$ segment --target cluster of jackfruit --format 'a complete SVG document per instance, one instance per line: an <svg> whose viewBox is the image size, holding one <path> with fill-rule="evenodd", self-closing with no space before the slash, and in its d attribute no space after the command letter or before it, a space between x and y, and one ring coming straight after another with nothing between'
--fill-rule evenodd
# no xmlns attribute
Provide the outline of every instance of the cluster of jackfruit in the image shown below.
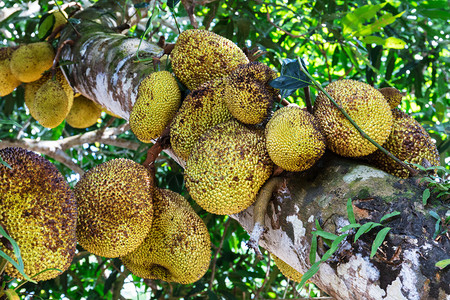
<svg viewBox="0 0 450 300"><path fill-rule="evenodd" d="M18 147L0 149L0 156L11 168L0 163L0 198L0 223L8 234L16 241L20 249L21 255L23 261L25 274L37 281L46 280L56 277L61 273L58 269L64 272L71 264L76 248L76 231L77 209L74 193L62 175L55 166L38 154ZM7 264L6 273L10 276L23 279L21 275L11 264ZM15 259L13 249L7 244L3 244L0 239L0 247L6 254Z"/></svg>

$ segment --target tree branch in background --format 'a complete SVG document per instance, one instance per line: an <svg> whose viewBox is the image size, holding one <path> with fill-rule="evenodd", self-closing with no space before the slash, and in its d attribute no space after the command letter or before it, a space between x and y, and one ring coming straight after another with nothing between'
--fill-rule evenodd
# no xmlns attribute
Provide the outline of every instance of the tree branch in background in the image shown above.
<svg viewBox="0 0 450 300"><path fill-rule="evenodd" d="M183 0L181 1L185 9L188 14L190 21L190 22L193 27L193 28L198 29L199 26L197 21L195 18L195 4L191 1L187 0Z"/></svg>

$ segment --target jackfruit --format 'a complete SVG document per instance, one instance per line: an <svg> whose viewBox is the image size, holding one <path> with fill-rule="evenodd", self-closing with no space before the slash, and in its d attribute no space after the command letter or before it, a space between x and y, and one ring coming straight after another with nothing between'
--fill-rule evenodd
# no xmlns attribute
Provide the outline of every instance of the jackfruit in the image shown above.
<svg viewBox="0 0 450 300"><path fill-rule="evenodd" d="M101 112L102 112L101 108L97 105L91 100L83 96L79 96L74 98L73 103L69 113L66 117L66 121L71 127L78 128L86 128L91 126L97 123L97 121L101 116Z"/></svg>
<svg viewBox="0 0 450 300"><path fill-rule="evenodd" d="M55 166L38 154L18 147L0 148L0 157L10 165L11 169L0 163L0 223L11 237L18 243L23 261L25 273L30 277L43 272L32 279L39 281L46 280L57 277L61 272L55 270L43 271L49 268L56 268L64 272L71 264L76 248L76 231L77 208L74 194L64 177ZM22 275L10 264L6 265L6 274L23 280ZM14 252L0 240L0 247L8 256L15 258Z"/></svg>
<svg viewBox="0 0 450 300"><path fill-rule="evenodd" d="M272 254L271 256L273 259L276 265L284 276L293 281L298 283L302 281L303 274L302 274L293 268L285 262L276 256Z"/></svg>
<svg viewBox="0 0 450 300"><path fill-rule="evenodd" d="M66 12L58 9L53 9L55 10L49 11L49 15L50 14L54 15L55 21L53 25L53 30L54 30L60 26L66 24L68 16ZM57 38L60 36L60 33L59 33L54 37Z"/></svg>
<svg viewBox="0 0 450 300"><path fill-rule="evenodd" d="M403 97L403 94L397 89L393 87L384 87L377 90L384 96L384 97L389 104L391 108L392 109L396 108L401 102Z"/></svg>
<svg viewBox="0 0 450 300"><path fill-rule="evenodd" d="M121 260L130 271L137 276L149 279L160 279L169 282L177 282L183 284L193 283L200 279L208 269L211 255L210 248L210 237L206 226L203 221L195 212L184 197L172 191L164 189L156 189L154 195L154 217L149 234L141 245L134 251L122 257Z"/></svg>
<svg viewBox="0 0 450 300"><path fill-rule="evenodd" d="M181 102L181 92L175 79L169 71L160 71L148 75L140 84L138 90L138 95L131 112L129 121L132 131L140 141L147 143L160 136L166 127L173 118Z"/></svg>
<svg viewBox="0 0 450 300"><path fill-rule="evenodd" d="M224 85L223 79L217 79L208 82L202 85L197 89L193 91L186 97L171 124L170 133L170 139L172 148L177 155L179 157L186 161L194 145L202 134L212 127L218 124L232 119L232 115L226 107L223 101Z"/></svg>
<svg viewBox="0 0 450 300"><path fill-rule="evenodd" d="M254 62L240 66L227 77L226 87L224 95L224 100L228 109L235 118L246 124L257 124L263 122L267 117L272 108L274 101L278 95L278 91L269 85L269 82L277 77L277 74L267 66L259 62Z"/></svg>
<svg viewBox="0 0 450 300"><path fill-rule="evenodd" d="M3 47L0 50L0 97L5 96L11 93L15 88L21 84L21 83L12 73L10 69L10 63L11 55L13 52L13 48Z"/></svg>
<svg viewBox="0 0 450 300"><path fill-rule="evenodd" d="M221 36L209 31L196 29L191 29L185 31L180 34L171 53L171 60L173 71L178 79L190 90L194 90L204 83L210 80L220 78L226 76L240 65L245 64L249 62L243 51L235 44L231 41Z"/></svg>
<svg viewBox="0 0 450 300"><path fill-rule="evenodd" d="M52 75L51 72L46 72L41 78L36 81L24 84L25 90L24 97L25 103L32 117L36 120L36 112L34 106L35 97L38 90L43 85L48 81L52 79ZM64 75L60 69L57 69L55 75L55 79L60 83L64 90L68 99L69 103L69 107L71 107L73 103L74 93L71 87L67 81Z"/></svg>
<svg viewBox="0 0 450 300"><path fill-rule="evenodd" d="M185 173L185 182L190 195L202 208L211 213L218 214L232 214L237 213L247 208L256 200L256 196L260 188L271 175L273 167L273 163L270 159L265 146L264 130L250 129L233 119L210 129L204 134L200 138L194 146L186 164Z"/></svg>
<svg viewBox="0 0 450 300"><path fill-rule="evenodd" d="M400 160L422 165L425 158L432 166L440 166L440 156L435 144L427 132L415 119L398 109L393 109L392 112L394 117L394 121L392 131L386 142L382 146ZM410 177L410 172L385 154L378 150L367 157L375 166L397 177L406 178Z"/></svg>
<svg viewBox="0 0 450 300"><path fill-rule="evenodd" d="M269 121L265 129L266 143L266 147L270 157L275 164L288 171L303 171L309 168L316 163L319 158L324 154L326 147L324 138L313 115L295 105L290 105L277 110Z"/></svg>
<svg viewBox="0 0 450 300"><path fill-rule="evenodd" d="M22 82L30 82L35 81L42 77L43 72L52 67L55 53L53 48L49 42L38 42L21 46L12 53L10 65L11 71L16 78Z"/></svg>
<svg viewBox="0 0 450 300"><path fill-rule="evenodd" d="M74 191L78 205L77 236L79 244L88 251L94 254L110 258L122 256L134 250L145 238L150 229L153 216L152 193L151 179L145 167L131 160L121 158L108 161L93 168L84 174L75 186Z"/></svg>
<svg viewBox="0 0 450 300"><path fill-rule="evenodd" d="M33 104L33 111L34 111L36 120L43 126L47 128L52 128L56 127L63 122L71 109L69 100L61 84L56 80L52 80L50 79L37 90Z"/></svg>
<svg viewBox="0 0 450 300"><path fill-rule="evenodd" d="M369 85L364 83L352 80L339 80L328 85L325 89L330 95L348 114L363 131L371 138L380 145L384 143L389 135L391 130L393 121L391 111L389 105L381 93ZM320 92L316 99L313 111L314 115L318 121L321 132L325 136L327 147L339 155L349 157L358 157L367 155L373 152L377 149L370 141L363 137L360 133L331 101L326 97L324 93Z"/></svg>

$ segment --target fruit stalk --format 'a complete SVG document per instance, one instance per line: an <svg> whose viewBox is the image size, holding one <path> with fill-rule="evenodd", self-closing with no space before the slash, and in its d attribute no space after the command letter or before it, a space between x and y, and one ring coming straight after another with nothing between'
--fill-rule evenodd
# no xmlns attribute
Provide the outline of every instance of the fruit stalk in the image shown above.
<svg viewBox="0 0 450 300"><path fill-rule="evenodd" d="M315 87L316 87L322 92L326 95L326 96L339 110L349 121L360 133L362 136L368 140L376 147L385 154L405 168L414 176L418 174L418 171L412 168L407 164L396 157L368 136L354 121L347 113L326 91L321 85L321 84L314 79L304 68L299 58L298 58L301 71L311 80Z"/></svg>

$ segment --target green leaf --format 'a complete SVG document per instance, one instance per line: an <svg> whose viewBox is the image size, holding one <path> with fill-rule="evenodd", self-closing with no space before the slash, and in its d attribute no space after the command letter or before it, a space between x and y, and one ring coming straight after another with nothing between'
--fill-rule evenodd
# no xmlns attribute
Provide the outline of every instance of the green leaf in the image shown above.
<svg viewBox="0 0 450 300"><path fill-rule="evenodd" d="M313 277L319 270L320 269L320 265L321 261L314 263L308 271L303 274L302 279L300 283L300 286L303 287L306 282L307 281Z"/></svg>
<svg viewBox="0 0 450 300"><path fill-rule="evenodd" d="M351 12L346 14L342 19L343 31L343 35L347 35L360 29L366 21L371 19L376 16L377 12L388 3L383 3L376 5L365 5L356 9Z"/></svg>
<svg viewBox="0 0 450 300"><path fill-rule="evenodd" d="M388 13L387 13L382 16L377 20L371 24L364 26L357 31L352 34L355 36L365 36L370 35L381 30L386 26L392 23L404 13L405 12L403 12L393 16L392 14Z"/></svg>
<svg viewBox="0 0 450 300"><path fill-rule="evenodd" d="M361 227L361 224L355 223L357 224L350 224L345 226L339 229L341 230L338 231L342 232L345 232L353 228L357 228Z"/></svg>
<svg viewBox="0 0 450 300"><path fill-rule="evenodd" d="M395 49L404 49L404 48L406 44L407 43L400 39L394 37L390 37L386 39L376 36L367 36L363 38L363 42L367 44L376 44L382 46L386 48Z"/></svg>
<svg viewBox="0 0 450 300"><path fill-rule="evenodd" d="M375 255L378 249L383 242L387 234L390 230L391 229L390 227L386 227L379 231L372 245L370 257L371 259Z"/></svg>
<svg viewBox="0 0 450 300"><path fill-rule="evenodd" d="M47 14L43 16L39 25L38 32L38 38L41 40L45 39L47 37L52 33L53 27L55 23L55 16L52 14Z"/></svg>
<svg viewBox="0 0 450 300"><path fill-rule="evenodd" d="M423 191L422 200L423 205L427 205L427 202L430 196L430 189L428 188Z"/></svg>
<svg viewBox="0 0 450 300"><path fill-rule="evenodd" d="M12 169L12 168L8 163L4 161L2 157L0 155L0 164L4 165L5 166L10 169Z"/></svg>
<svg viewBox="0 0 450 300"><path fill-rule="evenodd" d="M167 0L167 5L168 7L173 9L180 1L181 0Z"/></svg>
<svg viewBox="0 0 450 300"><path fill-rule="evenodd" d="M311 246L309 255L309 259L311 264L314 264L316 259L317 245L317 236L313 234L311 242Z"/></svg>
<svg viewBox="0 0 450 300"><path fill-rule="evenodd" d="M340 243L348 236L348 234L344 234L339 236L333 241L333 242L330 247L330 248L323 256L320 261L323 262L327 260L329 258L335 253L338 248Z"/></svg>
<svg viewBox="0 0 450 300"><path fill-rule="evenodd" d="M441 19L447 21L449 18L449 11L445 9L422 9L424 10L420 10L420 14L421 14L429 18L437 19ZM448 3L447 6L448 8Z"/></svg>
<svg viewBox="0 0 450 300"><path fill-rule="evenodd" d="M355 235L354 240L355 243L361 235L365 233L370 231L371 229L376 227L381 226L381 224L372 222L368 222L368 223L363 224L359 229Z"/></svg>
<svg viewBox="0 0 450 300"><path fill-rule="evenodd" d="M441 269L443 269L450 265L450 259L446 259L439 261L434 265L437 267Z"/></svg>
<svg viewBox="0 0 450 300"><path fill-rule="evenodd" d="M434 219L435 217L435 219L440 221L441 218L440 217L436 212L432 211L430 211L429 213Z"/></svg>
<svg viewBox="0 0 450 300"><path fill-rule="evenodd" d="M384 223L382 222L393 217L396 216L400 215L401 213L397 211L395 211L391 213L384 216L380 219L380 223Z"/></svg>
<svg viewBox="0 0 450 300"><path fill-rule="evenodd" d="M356 221L353 210L352 201L350 197L347 201L347 206L346 204L348 218L350 223L352 224L356 224Z"/></svg>
<svg viewBox="0 0 450 300"><path fill-rule="evenodd" d="M133 5L135 9L145 8L149 6L149 3L145 2L139 2L141 3L137 3Z"/></svg>
<svg viewBox="0 0 450 300"><path fill-rule="evenodd" d="M321 236L322 237L329 240L335 240L338 236L332 233L327 232L325 231L319 230L317 231L313 231L312 234L313 235Z"/></svg>
<svg viewBox="0 0 450 300"><path fill-rule="evenodd" d="M16 121L5 119L1 120L0 119L0 124L7 124L17 126L17 127L22 128L22 125L16 122Z"/></svg>
<svg viewBox="0 0 450 300"><path fill-rule="evenodd" d="M282 99L287 97L296 91L297 89L306 87L310 85L311 81L301 70L299 62L300 60L305 70L306 70L306 66L302 59L285 59L282 63L281 72L281 76L272 80L269 84L273 87L280 90L280 94Z"/></svg>

